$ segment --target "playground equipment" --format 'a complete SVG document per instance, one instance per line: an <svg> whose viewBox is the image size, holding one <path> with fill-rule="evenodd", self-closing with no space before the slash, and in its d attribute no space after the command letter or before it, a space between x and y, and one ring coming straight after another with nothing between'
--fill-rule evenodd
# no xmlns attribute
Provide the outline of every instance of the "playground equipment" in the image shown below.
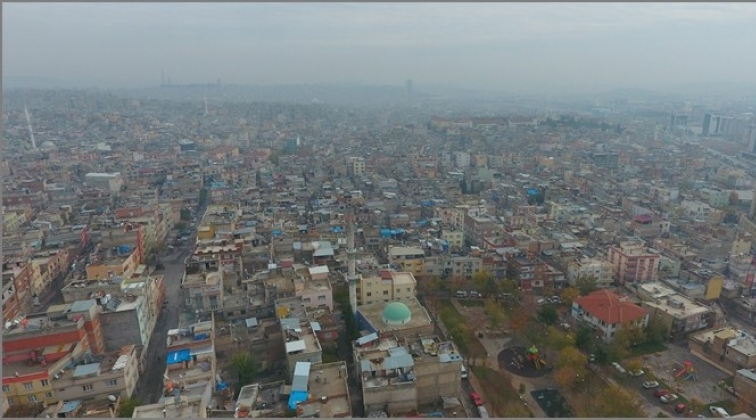
<svg viewBox="0 0 756 420"><path fill-rule="evenodd" d="M682 368L674 374L675 378L679 378L685 375L683 378L685 380L692 380L697 381L698 379L697 375L696 375L691 361L685 361Z"/></svg>
<svg viewBox="0 0 756 420"><path fill-rule="evenodd" d="M527 354L527 359L534 365L536 369L540 369L540 368L545 366L545 361L541 355L540 355L539 351L535 345L532 345L526 350Z"/></svg>

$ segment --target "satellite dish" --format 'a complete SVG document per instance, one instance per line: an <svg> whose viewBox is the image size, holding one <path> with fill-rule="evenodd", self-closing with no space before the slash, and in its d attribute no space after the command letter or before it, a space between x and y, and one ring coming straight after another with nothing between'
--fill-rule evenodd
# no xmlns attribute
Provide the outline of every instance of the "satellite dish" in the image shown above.
<svg viewBox="0 0 756 420"><path fill-rule="evenodd" d="M111 394L112 395L108 395L108 397L107 397L110 402L116 402L117 399L116 396L115 396Z"/></svg>

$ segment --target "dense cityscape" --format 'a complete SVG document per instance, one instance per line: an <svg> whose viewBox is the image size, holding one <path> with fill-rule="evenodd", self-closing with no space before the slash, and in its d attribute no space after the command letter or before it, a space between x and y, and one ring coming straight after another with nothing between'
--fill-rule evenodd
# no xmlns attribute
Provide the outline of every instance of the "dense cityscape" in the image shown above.
<svg viewBox="0 0 756 420"><path fill-rule="evenodd" d="M756 229L755 171L756 133L752 109L736 101L695 102L661 97L652 100L613 98L540 103L522 98L456 101L450 96L422 93L409 81L400 87L346 89L330 99L324 87L291 87L291 93L328 99L290 101L226 99L241 88L218 84L187 86L165 84L149 90L112 93L81 90L8 89L3 92L3 412L10 417L731 417L753 414L756 401L756 358L753 239Z"/></svg>

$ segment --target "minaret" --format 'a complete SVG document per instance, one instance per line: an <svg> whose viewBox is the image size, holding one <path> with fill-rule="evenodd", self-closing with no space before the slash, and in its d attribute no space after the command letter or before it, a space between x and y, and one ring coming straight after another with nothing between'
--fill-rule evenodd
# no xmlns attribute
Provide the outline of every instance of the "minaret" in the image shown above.
<svg viewBox="0 0 756 420"><path fill-rule="evenodd" d="M349 301L353 314L355 314L357 309L357 305L356 286L358 279L356 272L356 260L355 237L355 231L354 214L351 209L346 212L347 230L347 248L348 268L347 279L349 287Z"/></svg>
<svg viewBox="0 0 756 420"><path fill-rule="evenodd" d="M31 145L33 150L37 150L36 142L35 140L31 122L30 117L28 110L26 106L24 106L25 115L30 136Z"/></svg>

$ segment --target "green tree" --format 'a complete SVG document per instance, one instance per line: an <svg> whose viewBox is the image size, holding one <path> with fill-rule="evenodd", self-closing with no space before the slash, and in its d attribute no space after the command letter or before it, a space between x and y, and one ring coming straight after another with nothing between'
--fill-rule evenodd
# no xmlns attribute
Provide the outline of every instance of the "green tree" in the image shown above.
<svg viewBox="0 0 756 420"><path fill-rule="evenodd" d="M568 307L572 305L572 302L580 296L580 290L575 287L566 287L562 292L560 296L562 302Z"/></svg>
<svg viewBox="0 0 756 420"><path fill-rule="evenodd" d="M230 362L230 366L235 369L238 375L238 387L240 388L253 382L256 371L256 363L252 354L247 351L241 351L233 355Z"/></svg>
<svg viewBox="0 0 756 420"><path fill-rule="evenodd" d="M570 334L563 331L553 326L547 327L548 342L551 348L555 350L559 351L568 347L575 347L575 341L574 337Z"/></svg>
<svg viewBox="0 0 756 420"><path fill-rule="evenodd" d="M490 321L492 329L497 329L501 327L506 318L505 314L501 307L492 300L488 300L485 305L485 311Z"/></svg>
<svg viewBox="0 0 756 420"><path fill-rule="evenodd" d="M575 340L575 345L580 349L586 351L590 350L593 340L593 332L591 328L587 327L579 327L576 333Z"/></svg>
<svg viewBox="0 0 756 420"><path fill-rule="evenodd" d="M645 328L645 341L651 344L662 344L668 336L669 332L667 328L661 321L658 317L652 316Z"/></svg>
<svg viewBox="0 0 756 420"><path fill-rule="evenodd" d="M579 291L581 296L585 296L597 290L598 290L596 277L592 275L587 276L579 276L576 282L576 286Z"/></svg>
<svg viewBox="0 0 756 420"><path fill-rule="evenodd" d="M549 305L544 305L538 312L538 319L542 322L548 325L552 325L556 323L558 319L558 315L557 311L553 306Z"/></svg>
<svg viewBox="0 0 756 420"><path fill-rule="evenodd" d="M122 399L120 400L117 412L117 416L121 418L131 418L136 407L142 404L136 397L132 396L132 397Z"/></svg>

